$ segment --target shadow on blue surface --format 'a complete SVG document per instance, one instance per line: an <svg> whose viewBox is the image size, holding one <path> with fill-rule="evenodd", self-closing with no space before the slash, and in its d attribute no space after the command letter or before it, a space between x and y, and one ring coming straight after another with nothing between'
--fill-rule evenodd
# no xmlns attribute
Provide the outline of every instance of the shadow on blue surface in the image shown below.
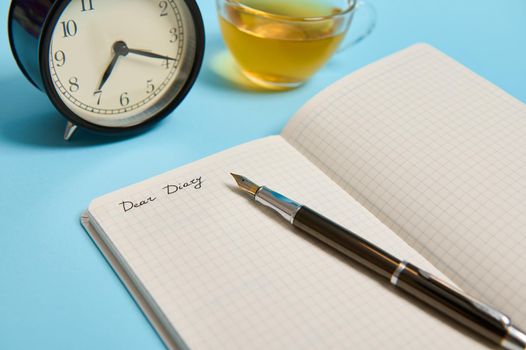
<svg viewBox="0 0 526 350"><path fill-rule="evenodd" d="M71 141L64 141L64 132L66 121L53 106L46 96L20 76L0 80L0 86L4 87L2 99L4 108L0 120L0 138L9 143L48 147L63 147L67 148L92 146L119 142L141 134L136 133L121 135L107 135L94 133L81 129L76 132Z"/></svg>

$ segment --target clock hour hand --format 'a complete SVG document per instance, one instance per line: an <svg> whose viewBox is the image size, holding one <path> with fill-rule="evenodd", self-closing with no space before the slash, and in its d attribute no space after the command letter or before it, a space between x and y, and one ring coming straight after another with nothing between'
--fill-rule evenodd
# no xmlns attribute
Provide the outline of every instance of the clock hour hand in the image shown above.
<svg viewBox="0 0 526 350"><path fill-rule="evenodd" d="M113 58L110 64L104 73L98 88L97 90L100 91L109 78L120 56L121 55L115 54L114 54Z"/></svg>
<svg viewBox="0 0 526 350"><path fill-rule="evenodd" d="M102 78L98 88L97 91L101 91L102 88L110 77L117 62L121 56L126 56L128 52L127 45L123 42L119 41L114 44L113 47L114 54L111 62L105 71Z"/></svg>
<svg viewBox="0 0 526 350"><path fill-rule="evenodd" d="M128 51L129 53L143 56L147 57L160 59L169 60L175 61L176 59L166 56L150 52L150 51L135 49L128 48Z"/></svg>

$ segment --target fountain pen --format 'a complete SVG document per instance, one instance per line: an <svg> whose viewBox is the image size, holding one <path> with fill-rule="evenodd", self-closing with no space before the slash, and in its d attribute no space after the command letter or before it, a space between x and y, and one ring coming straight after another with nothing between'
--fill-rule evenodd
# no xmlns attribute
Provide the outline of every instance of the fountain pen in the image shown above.
<svg viewBox="0 0 526 350"><path fill-rule="evenodd" d="M526 350L526 333L513 326L509 317L495 309L467 295L456 287L447 284L431 274L408 262L397 258L349 230L326 218L313 210L294 201L264 186L259 186L242 175L231 174L242 191L249 194L255 201L277 212L290 223L297 228L388 280L392 285L401 289L460 323L486 339L508 350Z"/></svg>

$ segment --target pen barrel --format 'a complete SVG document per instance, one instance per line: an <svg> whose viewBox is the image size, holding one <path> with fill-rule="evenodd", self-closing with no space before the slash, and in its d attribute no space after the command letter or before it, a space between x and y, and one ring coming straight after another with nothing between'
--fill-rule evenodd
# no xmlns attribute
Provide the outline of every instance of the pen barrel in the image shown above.
<svg viewBox="0 0 526 350"><path fill-rule="evenodd" d="M520 339L516 339L509 335L510 331L515 331L520 334L524 334L512 326L510 320L507 316L485 304L474 299L468 296L462 291L450 285L427 272L410 263L402 263L403 267L396 278L391 280L394 285L424 302L444 314L452 318L494 343L502 346L507 349L524 349L524 344Z"/></svg>
<svg viewBox="0 0 526 350"><path fill-rule="evenodd" d="M468 296L460 290L440 280L431 274L409 263L402 261L347 229L333 222L307 207L303 206L297 212L293 218L293 225L315 238L369 269L390 280L392 284L469 328L485 338L510 350L526 350L526 333L512 326L509 318L495 309Z"/></svg>
<svg viewBox="0 0 526 350"><path fill-rule="evenodd" d="M348 257L356 261L367 268L389 279L399 266L400 260L347 229L335 223L319 214L307 207L303 206L296 213L293 220L293 225Z"/></svg>

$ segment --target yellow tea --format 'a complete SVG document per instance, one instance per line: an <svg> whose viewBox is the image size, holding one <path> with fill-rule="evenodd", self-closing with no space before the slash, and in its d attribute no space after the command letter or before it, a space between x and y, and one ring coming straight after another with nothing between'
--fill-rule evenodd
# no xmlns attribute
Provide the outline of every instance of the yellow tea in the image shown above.
<svg viewBox="0 0 526 350"><path fill-rule="evenodd" d="M349 7L349 0L231 0L231 1L271 15L275 15L296 18L310 18L331 16L342 11L342 9L345 9Z"/></svg>
<svg viewBox="0 0 526 350"><path fill-rule="evenodd" d="M325 3L320 1L294 0L246 0L236 5L230 6L224 14L220 16L220 24L225 41L236 60L246 75L251 79L261 84L268 83L276 87L292 87L302 83L323 66L338 47L344 36L346 28L341 28L344 20L334 15L342 11L337 7L319 5ZM313 17L319 17L315 20L302 20L302 17Z"/></svg>

